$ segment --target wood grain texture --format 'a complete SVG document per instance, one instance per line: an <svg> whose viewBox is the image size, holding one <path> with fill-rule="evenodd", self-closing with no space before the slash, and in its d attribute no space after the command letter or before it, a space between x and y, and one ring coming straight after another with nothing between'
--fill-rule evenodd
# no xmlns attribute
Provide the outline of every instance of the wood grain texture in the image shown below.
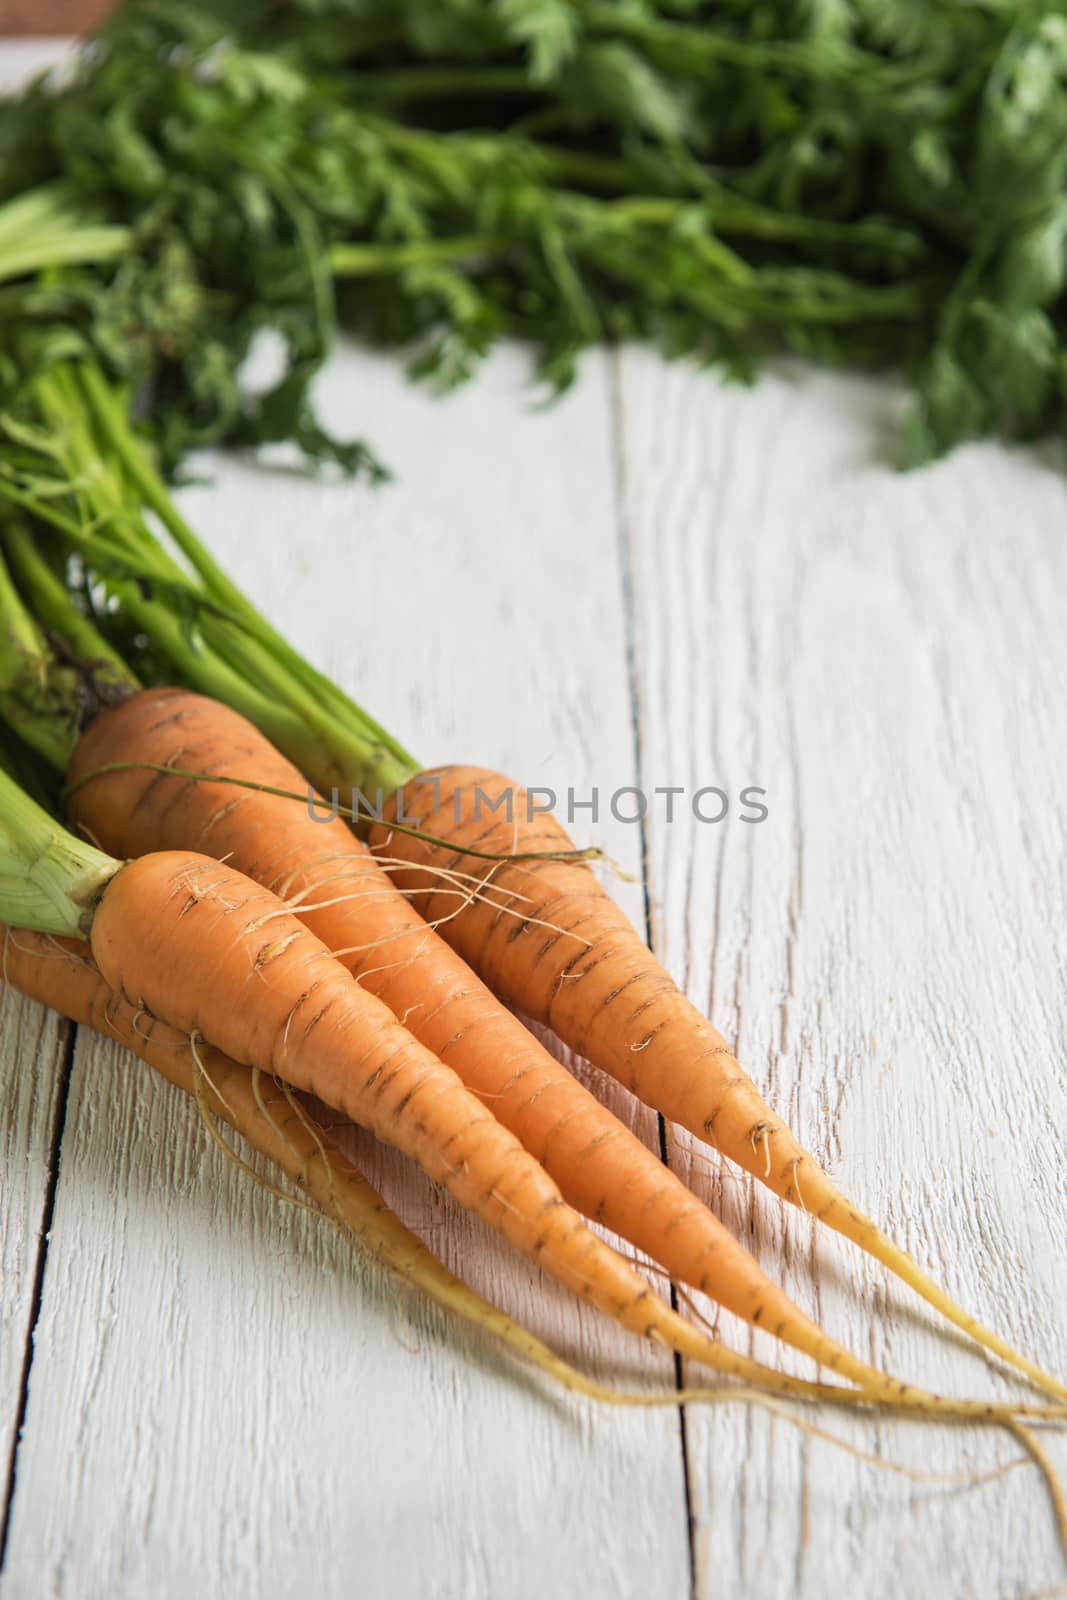
<svg viewBox="0 0 1067 1600"><path fill-rule="evenodd" d="M190 1106L83 1031L79 1043L26 1434L21 1455L4 1600L69 1593L181 1598L200 1591L281 1599L359 1593L364 1600L434 1593L480 1597L568 1594L675 1595L689 1582L679 1413L605 1414L553 1397L494 1354L364 1268L338 1240L249 1186L210 1145ZM558 410L524 415L521 357L505 352L476 387L444 404L409 386L396 365L347 352L330 367L321 397L337 428L369 431L403 475L379 492L213 462L214 486L186 491L182 503L225 563L308 652L434 759L454 750L510 766L529 782L587 785L609 772L631 782L633 756L613 507L608 395L604 365ZM447 1261L591 1368L672 1389L673 1366L564 1300L416 1175L363 1144L372 1176ZM636 830L617 826L607 843L632 870L639 867Z"/></svg>
<svg viewBox="0 0 1067 1600"><path fill-rule="evenodd" d="M48 1209L55 1190L71 1031L58 1017L0 987L0 1544L8 1528L16 1468L19 1425L31 1372L36 1301L47 1250ZM62 58L69 46L55 41L5 40L0 51L0 93L12 91L34 74Z"/></svg>
<svg viewBox="0 0 1067 1600"><path fill-rule="evenodd" d="M649 865L655 943L669 967L724 1030L769 1096L845 1188L979 1314L1059 1373L1067 1372L1067 1240L1062 788L1067 731L1067 653L1060 604L1067 582L1067 485L1059 460L983 444L916 475L895 475L883 462L902 397L874 382L781 371L744 390L633 350L618 364L617 395L644 782L767 788L766 823L649 823ZM708 1419L693 1411L687 1425L701 1597L925 1594L960 1597L1026 1595L1064 1576L1046 1501L1031 1470L973 1491L895 1483L757 1417ZM1011 1390L908 1295L836 1238L813 1243L811 1224L689 1156L680 1135L676 1162L830 1329L886 1366L945 1392L993 1394ZM925 1468L975 1467L1015 1453L1006 1442L939 1429L861 1425L848 1435Z"/></svg>
<svg viewBox="0 0 1067 1600"><path fill-rule="evenodd" d="M56 1015L0 987L0 1531L12 1491L16 1438L22 1408L45 1239L49 1195L53 1191L67 1061L68 1027Z"/></svg>

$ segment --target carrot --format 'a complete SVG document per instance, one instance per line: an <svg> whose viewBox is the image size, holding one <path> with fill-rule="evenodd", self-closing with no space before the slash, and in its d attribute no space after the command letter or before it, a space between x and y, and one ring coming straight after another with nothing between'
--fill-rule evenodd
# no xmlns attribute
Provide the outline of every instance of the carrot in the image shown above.
<svg viewBox="0 0 1067 1600"><path fill-rule="evenodd" d="M759 1093L719 1032L690 1004L585 863L557 858L575 852L573 843L555 817L535 810L532 821L526 791L497 774L474 767L452 766L427 771L389 800L384 821L371 827L371 846L403 861L389 870L395 882L416 899L421 913L498 995L551 1029L570 1047L616 1078L645 1103L716 1147L778 1195L841 1233L884 1264L962 1331L1050 1394L1065 1398L1067 1388L961 1309L907 1254L846 1198ZM389 826L400 814L406 821L400 829Z"/></svg>
<svg viewBox="0 0 1067 1600"><path fill-rule="evenodd" d="M758 1404L766 1398L761 1390L730 1388L629 1392L599 1384L564 1361L539 1340L453 1275L397 1217L356 1166L328 1141L287 1086L235 1061L202 1039L198 1041L147 1013L107 985L84 942L0 925L0 971L6 984L74 1021L111 1038L155 1069L164 1079L196 1099L209 1126L224 1121L308 1196L322 1213L368 1249L378 1261L447 1310L482 1329L565 1388L606 1404L644 1407L736 1399ZM1020 1417L1047 1421L1067 1418L1064 1408L1000 1405L964 1401L943 1403L944 1419L1014 1424ZM786 1379L789 1394L796 1399L831 1403L851 1409L872 1405L870 1397L857 1389ZM748 1361L749 1381L778 1390L782 1374ZM909 1400L899 1397L876 1403L909 1411Z"/></svg>
<svg viewBox="0 0 1067 1600"><path fill-rule="evenodd" d="M433 1054L448 1063L549 1173L568 1202L644 1251L673 1278L687 1283L853 1382L878 1388L882 1375L835 1344L764 1274L751 1255L663 1163L559 1064L418 915L374 858L339 818L316 822L307 807L265 790L300 791L301 776L252 725L234 711L186 690L144 690L96 717L75 750L69 769L72 820L92 839L117 856L186 848L213 854L290 901L300 918ZM204 774L193 779L146 769L142 762ZM206 775L223 773L229 783L210 782ZM233 788L234 780L267 788Z"/></svg>
<svg viewBox="0 0 1067 1600"><path fill-rule="evenodd" d="M103 582L126 622L150 641L149 663L242 707L321 788L341 781L364 793L391 792L397 829L376 830L409 860L408 892L422 892L430 921L447 898L445 935L500 995L542 1020L663 1113L713 1142L789 1201L815 1214L879 1259L976 1341L1060 1397L1067 1389L968 1315L869 1219L844 1197L759 1095L720 1035L690 1006L592 876L574 862L486 862L485 855L571 848L561 827L544 819L522 828L523 792L495 775L454 767L420 776L419 763L332 683L310 667L241 595L178 512L129 423L123 401L91 363L49 369L47 409L71 492L62 499L19 489L17 503L51 526L82 559L71 579L82 594L84 566ZM398 799L408 814L431 822L427 831L453 841L442 848L399 829ZM518 827L477 806L479 787L493 800L512 790ZM473 893L443 893L439 877L426 877L443 863L468 874ZM173 562L148 525L146 510L164 527L196 578ZM175 595L198 616L197 630L181 626L158 594ZM19 574L32 595L43 591L24 559ZM446 783L449 797L426 802L434 778Z"/></svg>
<svg viewBox="0 0 1067 1600"><path fill-rule="evenodd" d="M380 1000L366 991L279 898L226 865L191 851L162 851L123 863L68 835L0 771L0 911L9 923L59 935L81 934L109 988L132 1002L140 1016L160 1018L195 1039L209 1038L227 1054L315 1095L397 1148L559 1282L630 1330L733 1376L759 1379L764 1369L699 1332L652 1291L646 1279L568 1207L550 1176L448 1067L409 1034ZM901 1399L911 1407L936 1410L940 1400L879 1374L863 1392ZM778 1375L779 1392L796 1392L796 1380Z"/></svg>
<svg viewBox="0 0 1067 1600"><path fill-rule="evenodd" d="M226 866L190 852L161 852L127 863L109 882L90 925L91 951L108 984L187 1033L207 1036L240 1062L261 1067L323 1100L417 1161L429 1175L573 1291L642 1335L658 1335L674 1347L680 1335L671 1312L649 1292L647 1282L578 1220L542 1169L451 1071L415 1041L379 1000L362 990L315 936L273 896Z"/></svg>
<svg viewBox="0 0 1067 1600"><path fill-rule="evenodd" d="M61 663L56 660L36 618L26 611L11 584L0 594L4 613L12 625L17 624L24 658L19 668L21 679L30 686L4 705L4 711L22 732L37 740L37 748L54 762L62 750L58 765L71 757L76 729L98 709L99 701L92 691L92 677L80 670L82 664L94 667L104 659L88 618L72 618L65 591L40 564L30 541L9 538L9 545L19 556L21 571L32 573L39 617L47 616L50 635L64 638L68 654ZM676 1199L669 1219L677 1233L680 1248L689 1237L690 1260L694 1260L692 1240L697 1236L700 1278L709 1283L713 1273L724 1279L738 1307L754 1321L764 1318L771 1330L785 1335L818 1360L874 1393L897 1393L899 1386L838 1347L810 1322L764 1276L749 1257L712 1216L697 1205L677 1181L633 1139L630 1148L638 1153L643 1164L637 1171L617 1163L613 1176L622 1180L636 1180L629 1202L640 1201L651 1211L663 1209L662 1196ZM209 794L204 807L190 820L176 803L184 792L194 800L201 792L199 784L171 786L160 799L157 792L172 781L165 772L148 782L140 772L141 788L128 804L121 798L116 811L95 819L97 838L106 834L113 848L124 853L170 844L184 850L211 834L214 847L220 847L219 828L233 830L241 804L240 796L225 795L221 805ZM511 1090L517 1109L525 1101L527 1127L536 1129L541 1118L540 1143L547 1149L582 1131L575 1117L553 1111L554 1090L570 1089L567 1106L578 1110L587 1125L591 1113L597 1125L594 1133L583 1141L595 1151L594 1160L586 1163L591 1169L597 1155L609 1158L612 1154L604 1132L630 1138L588 1095L582 1099L566 1074L532 1043L517 1024L508 1023L511 1039L521 1041L521 1053L538 1052L539 1081L535 1092L526 1073L526 1083L511 1084L519 1060L513 1059L503 1080L499 1075L500 1053L507 1040L488 1038L487 1047L478 1052L485 1063L493 1063L482 1071L496 1072L494 1093L506 1100ZM158 697L136 693L126 666L113 655L107 661L107 700L119 700L120 709L114 713L115 721L102 724L131 730L136 743L147 713L150 737L163 738L172 754L176 727L181 729L184 707L191 717L196 710L211 712L210 704L191 697L179 698L177 711L170 699L160 708ZM403 928L408 935L417 930L420 943L432 936L369 856L351 838L347 830L338 823L335 840L327 852L328 880L336 877L334 858L338 850L350 867L357 866L362 880L358 891L328 891L325 909L357 899L373 919L377 901L387 909L390 904L403 916ZM477 1042L471 1026L457 1026L458 1015L446 1016L449 1003L478 1002L478 984L454 957L449 957L439 1004L431 1009L439 1014L430 1049L412 1064L412 1070L445 1069L435 1048L447 1049L457 1033L470 1032L472 1044ZM243 862L271 882L283 867L287 883L299 869L307 848L297 839L297 854L279 859L272 836L263 830L272 819L251 817L249 827L234 835ZM395 1036L390 1045L398 1058L406 1045L417 1052L420 1047L389 1012L384 1004L365 990L353 986L353 1009L367 1013L361 1019L365 1028L385 1034L384 1022L388 1018ZM264 753L261 740L240 719L218 707L213 735L230 751L251 735L262 763ZM396 929L379 918L370 929L362 925L357 929L362 941L376 951L384 937L388 944L395 938ZM459 1080L447 1073L455 1093L455 1113L458 1117L466 1101L477 1107L483 1126L487 1118L492 1129L502 1133L495 1119L461 1087ZM426 995L417 970L403 1007L403 1016L426 1009ZM486 993L481 1011L483 1021L504 1014ZM374 960L367 975L409 965L405 962ZM541 1165L533 1161L533 1171L551 1187L554 1198L562 1203L562 1197ZM324 1092L324 1099L341 1092L346 1085L340 1072ZM413 1148L408 1130L408 1143L400 1145L427 1166L428 1149ZM163 1010L147 1001L152 1011L170 1018L170 999L165 993ZM607 1247L587 1230L587 1248L604 1251ZM332 979L345 971L336 961L327 959ZM274 912L266 914L269 922L285 914L280 902L275 902ZM518 1238L512 1229L511 1235L520 1248L531 1249L530 1237ZM358 1120L369 1122L368 1114L359 1112L340 1102ZM283 776L294 782L297 774L283 763ZM560 1262L549 1256L549 1269L560 1275ZM444 1130L450 1138L461 1138L462 1129ZM495 1153L498 1160L515 1154L516 1149ZM411 1096L404 1095L400 1109L406 1110ZM79 667L72 677L75 688L71 687L71 661ZM539 1252L543 1242L539 1235L532 1248ZM287 822L293 817L290 806L283 811ZM337 931L332 923L322 929L328 934ZM265 754L276 762L281 759L268 749ZM498 1223L508 1232L507 1215ZM148 991L142 988L135 992L144 1000ZM675 1319L682 1330L689 1328L681 1319ZM165 821L173 813L169 834ZM369 871L374 880L369 886L365 877ZM655 1219L651 1215L644 1224L651 1227ZM314 888L323 886L321 873ZM138 836L137 821L145 824ZM486 1130L485 1137L492 1146L492 1137ZM613 1264L622 1258L607 1256ZM182 748L189 754L188 738ZM662 1225L652 1235L664 1233ZM318 827L307 821L307 830ZM473 1023L468 1012L465 1024ZM341 934L354 931L345 926ZM312 885L306 884L305 899ZM262 966L262 953L255 958ZM257 751L252 748L253 766ZM221 853L231 855L229 846ZM586 1153L580 1145L579 1157Z"/></svg>
<svg viewBox="0 0 1067 1600"><path fill-rule="evenodd" d="M629 1398L598 1384L570 1366L534 1336L455 1277L401 1221L352 1162L326 1142L290 1090L227 1057L205 1041L194 1047L188 1036L138 1009L107 986L83 943L0 926L0 959L4 980L20 992L113 1039L154 1068L166 1080L199 1101L211 1122L224 1121L258 1152L266 1157L328 1217L383 1265L445 1309L488 1333L564 1387L597 1399L615 1402ZM664 1399L677 1404L676 1392Z"/></svg>

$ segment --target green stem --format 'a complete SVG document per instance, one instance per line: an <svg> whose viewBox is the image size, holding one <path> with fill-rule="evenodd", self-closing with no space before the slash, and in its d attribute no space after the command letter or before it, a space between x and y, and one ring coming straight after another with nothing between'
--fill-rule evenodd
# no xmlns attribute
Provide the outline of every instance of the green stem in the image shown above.
<svg viewBox="0 0 1067 1600"><path fill-rule="evenodd" d="M224 572L179 513L129 424L121 399L93 365L82 364L79 373L85 396L99 421L105 440L115 453L143 501L156 515L197 573L210 597L231 614L232 621L206 616L200 625L218 653L216 668L226 664L262 690L272 689L282 702L276 714L297 715L303 730L303 746L317 732L328 760L318 763L313 781L332 787L356 768L370 787L392 793L419 770L412 757L325 676L310 666L265 619ZM158 546L142 524L141 543Z"/></svg>
<svg viewBox="0 0 1067 1600"><path fill-rule="evenodd" d="M114 259L129 249L130 235L124 227L102 227L80 229L64 237L44 237L38 240L28 239L15 248L5 248L0 258L0 280L26 276L50 267L101 262Z"/></svg>
<svg viewBox="0 0 1067 1600"><path fill-rule="evenodd" d="M107 575L108 548L83 535L75 521L48 505L17 497L60 529L69 544L91 560L102 557L102 577L127 618L146 633L185 681L202 693L228 703L263 729L278 746L298 748L329 785L343 781L348 766L322 761L322 740L283 696L266 696L248 661L242 675L205 640L215 620L209 614L200 620L200 637L163 601L153 599L140 582ZM0 643L8 648L8 663L0 656L0 703L19 734L61 771L66 771L86 721L78 676L94 658L94 652L73 671L48 660L40 635L24 612L4 567L0 562L0 615L10 612L11 624ZM117 662L110 695L98 694L98 706L139 685L123 660L103 642L89 620L84 618L83 644L96 639L109 660ZM56 607L59 635L73 643L79 613L68 596L61 615ZM45 610L51 602L39 557L34 575L34 602ZM16 559L31 566L34 560L23 548ZM39 688L31 699L25 685ZM13 630L20 613L23 629ZM0 493L11 493L2 484Z"/></svg>
<svg viewBox="0 0 1067 1600"><path fill-rule="evenodd" d="M24 447L42 454L41 485L26 468L22 482L0 475L0 495L55 528L118 603L120 614L151 640L178 681L227 703L254 722L322 790L353 785L367 793L393 793L419 770L418 763L332 683L309 664L262 617L209 554L175 506L128 420L124 400L91 363L51 366L31 387L48 431L38 437L25 426L19 436ZM61 734L42 747L50 760L65 767L80 722L71 714L70 686L53 677L55 702L67 719ZM43 612L55 599L48 589L49 574L15 543ZM196 575L189 575L159 542L144 513L156 516ZM71 634L77 619L68 609L57 632ZM31 730L42 749L40 730Z"/></svg>
<svg viewBox="0 0 1067 1600"><path fill-rule="evenodd" d="M24 672L26 663L31 663L34 670L38 671L44 648L39 631L20 600L5 563L0 559L0 684L6 691Z"/></svg>
<svg viewBox="0 0 1067 1600"><path fill-rule="evenodd" d="M115 691L134 691L140 686L126 663L102 636L91 619L78 609L68 588L42 555L38 540L24 527L16 525L5 530L4 539L9 562L37 618L51 634L60 639L72 658L82 666L91 669L104 697L112 699Z"/></svg>
<svg viewBox="0 0 1067 1600"><path fill-rule="evenodd" d="M128 428L123 434L110 410L104 411L114 426L109 438L127 445L119 461L138 491L132 505L123 502L123 480L112 459L96 445L86 425L84 404L66 369L53 368L35 390L65 449L75 488L84 481L82 512L93 532L47 497L37 498L0 479L0 493L53 525L96 571L118 600L125 616L150 636L183 680L200 691L231 704L263 729L276 744L299 752L300 764L314 767L316 779L329 787L345 781L352 759L373 758L372 741L357 741L332 728L320 705L243 629L245 616L230 621L219 616L214 594L204 595L160 547L140 515L141 495L171 528L180 527L192 549L216 575L214 587L225 601L248 615L249 604L211 561L179 518ZM17 662L32 649L36 678L48 687L47 706L23 693L9 708L21 735L64 772L86 719L78 674L49 662L35 627L22 610L12 589L7 597L12 616L22 622ZM59 633L82 655L87 645L92 660L104 642L86 618L76 646L79 617L68 597L61 606L49 580L55 575L15 534L14 541L42 615L50 607ZM196 630L173 607L174 589L199 611ZM109 569L113 555L135 564L145 582L126 578ZM128 690L136 681L112 651L121 671L121 686ZM153 579L167 586L159 598L153 597ZM100 398L110 408L113 396L104 384Z"/></svg>
<svg viewBox="0 0 1067 1600"><path fill-rule="evenodd" d="M715 31L707 25L657 17L600 0L587 6L585 21L593 34L639 40L653 58L675 62L690 77L699 75L699 66L721 62L760 74L771 72L795 73L815 81L871 83L899 88L922 78L928 69L924 61L896 62L841 40L830 50L817 39L752 39Z"/></svg>
<svg viewBox="0 0 1067 1600"><path fill-rule="evenodd" d="M83 840L74 837L23 792L6 771L0 769L0 922L60 936L86 937L97 901L121 864Z"/></svg>
<svg viewBox="0 0 1067 1600"><path fill-rule="evenodd" d="M63 797L55 768L28 745L0 717L0 769L4 770L26 794L52 816L63 816Z"/></svg>
<svg viewBox="0 0 1067 1600"><path fill-rule="evenodd" d="M777 239L899 249L915 256L923 253L924 247L916 235L897 225L872 217L855 222L838 222L778 211L738 196L709 178L705 189L694 198L630 195L604 203L605 213L618 219L666 228L695 205L705 205L710 225L719 231L767 239Z"/></svg>
<svg viewBox="0 0 1067 1600"><path fill-rule="evenodd" d="M0 207L0 281L24 276L54 266L100 262L114 259L129 248L131 236L128 228L93 223L82 218L77 207L60 188L47 185L18 196Z"/></svg>
<svg viewBox="0 0 1067 1600"><path fill-rule="evenodd" d="M710 226L718 233L768 240L882 250L914 260L928 253L924 241L909 227L875 215L845 222L778 210L735 192L720 176L692 159L684 176L670 172L670 195L643 194L651 176L647 163L507 135L458 133L428 135L424 130L386 123L375 130L402 156L420 162L436 159L443 140L487 171L523 156L543 183L555 185L559 204L577 203L599 208L594 215L668 227L696 204L706 208ZM516 241L512 235L484 233L385 244L358 241L337 243L330 251L330 266L336 278L383 275L415 266L449 262L494 254Z"/></svg>
<svg viewBox="0 0 1067 1600"><path fill-rule="evenodd" d="M756 278L752 268L717 239L719 233L766 239L794 240L802 244L835 243L891 250L914 258L924 253L921 241L906 231L873 218L863 223L843 224L787 215L743 201L709 184L707 196L682 198L634 195L612 200L599 200L561 190L556 197L562 206L571 201L585 208L596 207L595 216L620 225L655 228L665 232L694 206L707 206L708 230L704 248L717 252L717 266L738 281ZM336 243L329 252L330 269L338 279L385 276L415 267L488 258L524 241L520 237L486 233L462 235L390 245L355 242ZM891 306L888 315L907 315L914 307L910 295L901 309ZM884 292L873 286L863 291L871 296ZM815 320L826 320L825 315L812 314Z"/></svg>
<svg viewBox="0 0 1067 1600"><path fill-rule="evenodd" d="M354 243L335 244L329 251L329 263L334 276L340 279L391 274L413 267L437 264L492 255L512 243L506 235L472 234L390 245Z"/></svg>
<svg viewBox="0 0 1067 1600"><path fill-rule="evenodd" d="M161 602L145 596L137 583L111 579L107 586L119 602L122 613L150 638L174 671L175 678L203 694L231 706L261 729L275 746L287 751L300 753L290 756L317 786L329 788L345 781L346 766L305 718L283 699L263 693L253 675L243 675Z"/></svg>
<svg viewBox="0 0 1067 1600"><path fill-rule="evenodd" d="M0 558L0 713L20 738L53 765L63 770L76 741L77 703L74 693L74 676L70 669L60 666L50 652L38 626L26 608L12 580L7 564Z"/></svg>

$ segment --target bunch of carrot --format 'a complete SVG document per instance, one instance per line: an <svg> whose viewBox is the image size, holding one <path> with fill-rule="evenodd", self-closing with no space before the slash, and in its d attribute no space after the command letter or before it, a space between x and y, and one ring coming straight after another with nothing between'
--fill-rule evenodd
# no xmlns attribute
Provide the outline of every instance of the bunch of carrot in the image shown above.
<svg viewBox="0 0 1067 1600"><path fill-rule="evenodd" d="M165 295L113 265L147 238L138 188L136 227L107 226L51 184L0 207L3 350L0 444L0 928L4 982L115 1038L191 1097L214 1138L227 1123L320 1209L398 1274L572 1391L612 1404L785 1397L1007 1426L1045 1468L1030 1421L1067 1420L1067 1386L975 1320L840 1191L761 1095L720 1034L690 1005L626 920L556 820L527 806L524 790L499 774L461 765L426 771L384 728L299 656L233 585L178 512L119 392L88 352L126 344L129 321L171 354L185 281L187 217L161 261ZM873 1367L805 1315L713 1213L516 1020L512 1007L542 1024L656 1110L880 1261L973 1340L1027 1378L1046 1399L1002 1405L933 1395ZM736 1383L640 1397L593 1382L447 1271L387 1208L317 1120L316 1101L375 1132L572 1293L631 1332ZM294 276L302 359L256 417L257 437L294 434L311 453L332 446L304 414L304 387L330 320L328 277L412 266L363 242L336 249L316 267L318 331L303 331L303 269ZM204 295L204 314L227 325L227 339L198 340L181 367L180 438L224 397L215 432L247 427L227 363L262 319L247 303ZM696 1314L694 1290L817 1362L826 1379L808 1382L728 1349ZM259 172L260 202L278 203L300 253L315 261L316 218L283 176ZM226 244L230 199L197 172L197 237L243 270L242 252ZM215 59L215 75L247 94L249 61ZM46 96L27 101L26 128L53 121ZM363 814L346 818L337 794L365 796ZM449 260L470 255L471 236L444 241ZM313 101L308 150L318 150L321 105ZM494 241L474 235L476 260L496 255ZM561 261L538 234L532 260ZM480 146L459 139L451 155L466 162ZM200 105L212 99L189 57ZM421 144L426 171L439 141ZM159 70L177 83L170 52ZM620 210L611 211L611 262Z"/></svg>
<svg viewBox="0 0 1067 1600"><path fill-rule="evenodd" d="M0 528L0 717L35 771L63 795L72 831L0 772L0 915L12 930L5 935L5 980L89 1025L110 1031L195 1097L211 1126L226 1119L304 1186L313 1201L435 1297L491 1329L562 1382L591 1394L598 1389L447 1274L330 1146L299 1095L311 1095L396 1147L561 1284L626 1328L761 1392L1020 1425L1020 1416L1067 1417L1067 1387L968 1315L836 1187L761 1096L722 1038L673 985L553 818L528 812L521 788L496 774L457 765L425 773L373 720L302 660L231 584L179 514L128 420L125 401L89 362L55 363L35 379L8 431L0 494L10 513ZM644 1101L876 1257L978 1343L1026 1376L1052 1403L1002 1406L937 1397L870 1366L806 1317L707 1207L537 1041L507 1007L536 1018ZM694 1288L818 1362L837 1382L807 1383L731 1351L682 1310ZM603 1223L680 1288L674 1305L589 1223ZM375 797L371 818L343 819L336 790Z"/></svg>

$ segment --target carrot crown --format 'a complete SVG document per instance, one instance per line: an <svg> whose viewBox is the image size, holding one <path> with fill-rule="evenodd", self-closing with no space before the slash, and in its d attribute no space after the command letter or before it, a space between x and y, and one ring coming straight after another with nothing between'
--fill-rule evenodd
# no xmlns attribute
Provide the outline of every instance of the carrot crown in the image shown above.
<svg viewBox="0 0 1067 1600"><path fill-rule="evenodd" d="M14 926L62 936L83 936L100 893L118 870L121 864L85 841L77 839L27 795L7 772L0 768L0 919Z"/></svg>

